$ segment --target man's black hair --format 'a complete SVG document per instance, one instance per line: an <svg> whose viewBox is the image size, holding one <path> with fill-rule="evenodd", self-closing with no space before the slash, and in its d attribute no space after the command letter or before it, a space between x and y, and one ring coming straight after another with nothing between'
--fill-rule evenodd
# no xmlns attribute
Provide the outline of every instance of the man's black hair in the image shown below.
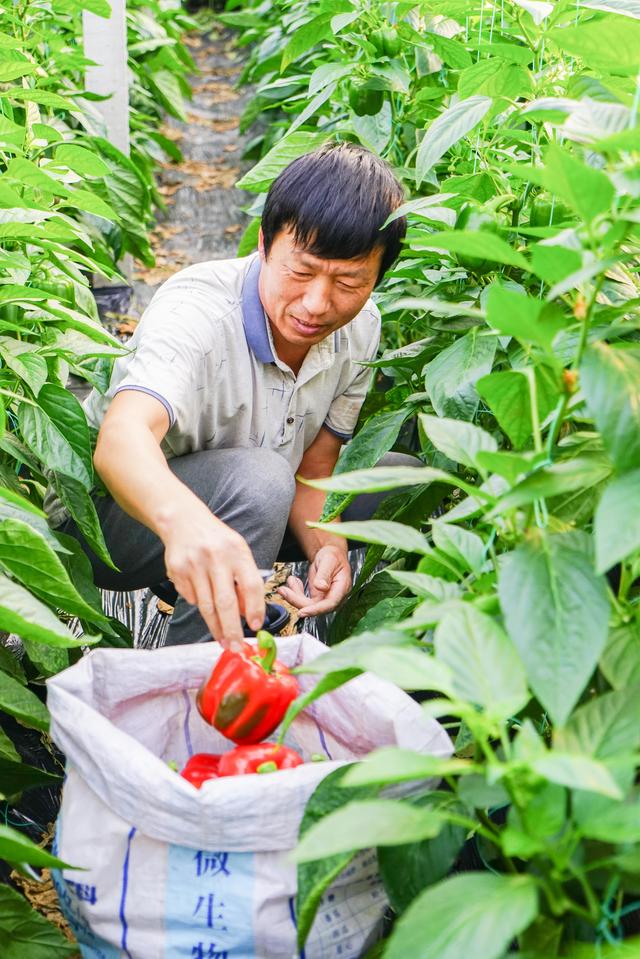
<svg viewBox="0 0 640 959"><path fill-rule="evenodd" d="M266 255L279 231L289 229L293 231L295 242L312 255L328 259L348 259L365 256L377 246L384 248L378 280L397 258L406 229L406 218L400 217L381 230L389 215L402 204L404 197L403 189L388 165L369 150L349 142L328 144L291 162L270 186L262 216L262 226Z"/></svg>

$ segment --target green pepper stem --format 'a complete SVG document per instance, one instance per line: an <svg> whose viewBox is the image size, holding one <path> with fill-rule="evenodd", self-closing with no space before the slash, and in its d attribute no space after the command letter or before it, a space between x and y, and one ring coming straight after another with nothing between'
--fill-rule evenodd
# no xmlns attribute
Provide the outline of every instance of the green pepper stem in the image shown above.
<svg viewBox="0 0 640 959"><path fill-rule="evenodd" d="M277 764L273 761L267 761L262 763L257 767L256 772L260 774L274 772L278 770Z"/></svg>
<svg viewBox="0 0 640 959"><path fill-rule="evenodd" d="M277 653L277 649L275 641L272 635L268 632L264 630L260 630L257 634L258 648L260 655L259 661L266 673L272 672Z"/></svg>

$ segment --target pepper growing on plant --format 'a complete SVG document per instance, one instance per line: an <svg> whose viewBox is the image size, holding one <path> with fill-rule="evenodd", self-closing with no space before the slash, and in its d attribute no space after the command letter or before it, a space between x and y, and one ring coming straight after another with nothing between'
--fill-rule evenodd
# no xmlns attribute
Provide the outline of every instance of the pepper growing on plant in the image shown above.
<svg viewBox="0 0 640 959"><path fill-rule="evenodd" d="M350 81L348 88L348 92L349 104L356 115L361 116L367 115L370 116L375 115L381 110L384 98L383 91L367 87L366 82Z"/></svg>
<svg viewBox="0 0 640 959"><path fill-rule="evenodd" d="M531 202L529 218L529 227L544 227L557 224L563 222L571 216L571 211L567 206L548 194L544 193L539 193Z"/></svg>
<svg viewBox="0 0 640 959"><path fill-rule="evenodd" d="M499 227L493 215L487 210L479 208L472 204L466 204L461 209L456 220L455 229L460 231L475 232L498 235ZM469 272L481 275L492 271L498 268L498 264L488 259L457 253L457 259L460 265Z"/></svg>
<svg viewBox="0 0 640 959"><path fill-rule="evenodd" d="M201 686L196 700L199 711L205 720L234 742L242 744L259 743L280 724L289 705L298 695L298 683L286 666L276 659L276 645L272 636L264 630L257 633L258 649L245 642L241 652L223 651L209 678Z"/></svg>
<svg viewBox="0 0 640 959"><path fill-rule="evenodd" d="M396 30L390 27L386 27L375 30L371 33L370 38L378 56L386 56L390 58L397 56L401 47L401 40Z"/></svg>
<svg viewBox="0 0 640 959"><path fill-rule="evenodd" d="M303 764L303 759L295 750L282 745L270 743L258 743L258 744L239 746L222 756L218 768L218 776L222 777L227 776L274 772L280 770L293 768Z"/></svg>

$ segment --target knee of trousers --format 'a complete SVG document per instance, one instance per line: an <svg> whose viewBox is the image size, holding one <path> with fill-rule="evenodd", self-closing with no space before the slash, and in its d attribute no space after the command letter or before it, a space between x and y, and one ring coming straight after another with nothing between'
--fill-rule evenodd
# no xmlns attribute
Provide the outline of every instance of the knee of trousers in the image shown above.
<svg viewBox="0 0 640 959"><path fill-rule="evenodd" d="M279 518L285 522L288 518L296 488L294 473L289 463L277 453L267 449L259 448L251 451L246 463L246 470L239 479L242 484L245 502L262 518L269 515L275 520Z"/></svg>

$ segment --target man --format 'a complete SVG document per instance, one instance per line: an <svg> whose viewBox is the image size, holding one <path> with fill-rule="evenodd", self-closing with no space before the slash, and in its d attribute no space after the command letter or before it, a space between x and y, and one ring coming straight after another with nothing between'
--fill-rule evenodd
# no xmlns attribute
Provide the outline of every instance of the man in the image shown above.
<svg viewBox="0 0 640 959"><path fill-rule="evenodd" d="M133 352L116 362L106 397L93 392L85 405L89 422L99 428L94 464L110 495L95 501L107 544L120 572L116 574L90 554L97 584L109 589L153 588L170 578L179 596L168 635L168 643L197 642L212 636L231 648L242 642L241 615L253 630L262 626L265 613L263 583L258 569L273 566L288 525L310 562L308 598L294 579L280 592L306 616L334 609L350 590L351 578L345 539L305 525L321 516L325 494L293 480L331 475L342 444L350 438L368 387L370 371L360 363L375 358L380 334L380 315L370 298L374 286L395 259L406 227L403 217L380 229L403 200L402 188L384 163L361 147L346 143L324 147L291 163L272 184L264 208L257 255L193 265L172 277L157 291L132 340Z"/></svg>

